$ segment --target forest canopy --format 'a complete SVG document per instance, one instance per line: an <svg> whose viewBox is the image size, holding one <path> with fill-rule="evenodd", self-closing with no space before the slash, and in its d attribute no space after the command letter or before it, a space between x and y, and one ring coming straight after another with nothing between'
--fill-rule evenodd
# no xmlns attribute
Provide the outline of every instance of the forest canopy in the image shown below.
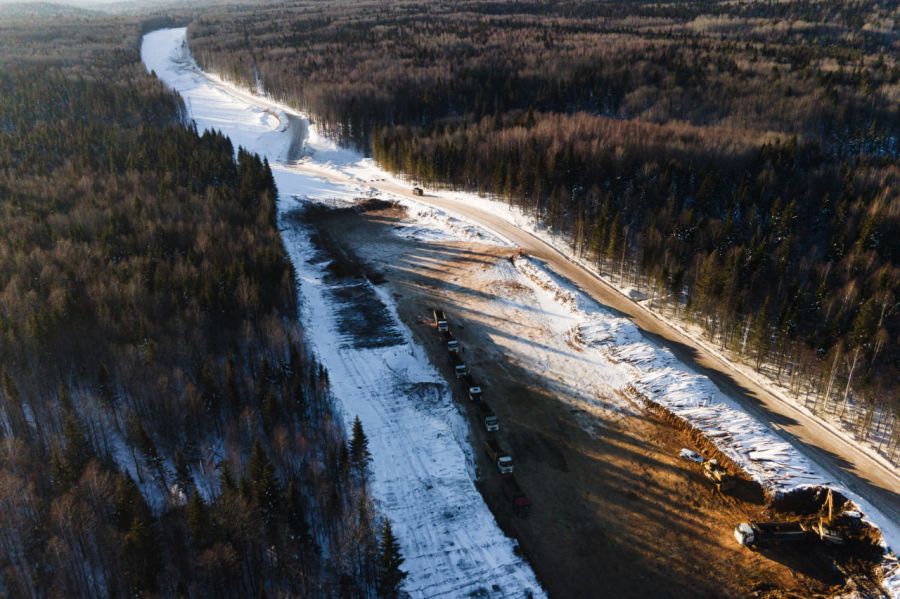
<svg viewBox="0 0 900 599"><path fill-rule="evenodd" d="M324 132L375 157L383 166L426 184L469 190L507 200L569 240L574 251L626 285L644 287L668 312L702 325L709 339L786 385L814 411L827 410L894 460L900 446L900 161L900 38L895 28L896 8L884 1L747 3L708 1L674 5L633 2L467 2L389 3L294 3L221 16L203 15L188 28L192 52L204 67L248 84L260 80L268 94L309 111Z"/></svg>
<svg viewBox="0 0 900 599"><path fill-rule="evenodd" d="M141 32L159 22L100 18L19 21L0 27L0 318L0 597L224 597L363 594L381 585L379 521L367 493L365 463L350 464L346 435L332 411L328 374L307 351L296 319L294 275L275 222L276 187L268 163L215 132L199 132L185 118L183 102L143 68L139 54Z"/></svg>

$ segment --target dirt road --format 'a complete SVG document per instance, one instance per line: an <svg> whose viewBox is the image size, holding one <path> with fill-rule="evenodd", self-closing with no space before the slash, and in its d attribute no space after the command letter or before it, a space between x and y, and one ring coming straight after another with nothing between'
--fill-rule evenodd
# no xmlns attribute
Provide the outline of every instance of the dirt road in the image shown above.
<svg viewBox="0 0 900 599"><path fill-rule="evenodd" d="M702 476L697 465L678 458L679 448L692 445L688 434L615 395L602 377L591 376L596 365L554 328L532 290L508 259L516 250L475 241L423 240L393 234L395 227L403 227L402 209L381 209L358 215L348 210L320 217L317 225L385 282L401 317L450 382L454 380L443 345L428 317L428 306L439 305L447 310L464 358L502 424L500 433L486 433L460 384L455 384L456 400L469 417L481 490L502 528L517 539L551 597L682 597L807 596L832 593L841 580L815 546L764 554L741 548L730 535L736 522L771 516L758 487L745 480L735 494L719 495ZM501 490L498 473L480 449L487 436L496 437L515 457L517 479L535 506L527 518L516 517Z"/></svg>
<svg viewBox="0 0 900 599"><path fill-rule="evenodd" d="M868 500L892 520L900 522L900 475L877 462L853 445L795 407L777 397L637 303L631 300L542 240L476 205L435 195L415 196L410 189L387 181L374 181L367 184L381 191L407 198L456 214L496 232L517 245L525 252L544 261L560 275L570 280L597 301L626 315L650 338L669 348L679 359L712 379L723 391L764 422L770 423L774 430L808 457L827 470L833 478ZM350 177L321 168L311 163L300 163L297 168L339 183L351 183Z"/></svg>

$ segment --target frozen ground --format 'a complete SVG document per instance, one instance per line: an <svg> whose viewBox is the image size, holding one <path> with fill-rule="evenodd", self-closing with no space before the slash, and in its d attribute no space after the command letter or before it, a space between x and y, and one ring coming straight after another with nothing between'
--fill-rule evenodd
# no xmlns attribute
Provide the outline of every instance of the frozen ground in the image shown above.
<svg viewBox="0 0 900 599"><path fill-rule="evenodd" d="M381 511L394 522L410 576L403 587L414 597L456 597L479 593L494 597L521 597L529 594L544 595L530 567L514 553L515 542L501 532L473 483L473 464L464 420L453 403L445 383L397 319L391 300L372 287L365 291L378 300L394 325L379 344L359 343L348 326L346 308L361 289L347 295L347 282L330 280L304 228L284 219L283 238L297 271L302 306L301 317L314 350L331 374L332 388L348 428L358 414L368 434L372 456L372 490ZM296 170L289 164L292 139L286 127L286 109L200 73L184 49L185 28L153 32L144 38L141 55L146 66L183 96L191 117L200 129L220 129L236 144L269 158L280 194L278 207L282 216L313 198L351 199L367 194L365 185L340 185ZM317 143L313 128L309 145L317 160L340 160L348 153L325 142Z"/></svg>
<svg viewBox="0 0 900 599"><path fill-rule="evenodd" d="M724 396L708 379L687 369L667 351L645 340L633 324L604 310L538 264L519 260L518 268L546 294L547 317L597 358L598 373L615 374L616 385L634 389L708 432L712 440L765 487L775 493L808 485L832 485L851 497L883 530L886 540L896 546L900 541L898 523L885 518L864 500L833 482L818 465L810 462L788 443ZM243 91L198 71L181 47L184 29L156 32L146 37L143 49L144 63L183 95L198 127L223 129L237 144L270 157L281 194L280 210L288 210L297 199L330 198L349 200L361 196L375 196L392 177L378 168L372 161L320 138L310 124L305 157L294 166L277 162L288 157L292 139L285 132L286 115L302 116L286 107ZM376 391L386 385L392 389L416 389L411 395L421 394L423 388L440 389L442 384L409 340L403 345L364 351L337 347L333 321L324 320L315 344L336 379L341 368L348 368L348 387L337 392L349 419L358 412L373 436L386 430L418 444L412 436L432 426L420 426L421 414L407 401L397 401L393 391L383 398ZM446 497L447 487L442 484L428 497L405 502L409 483L396 478L392 466L407 463L409 480L418 480L424 472L427 479L416 484L417 490L445 480L443 460L439 477L429 476L431 467L413 468L421 459L393 461L390 447L375 453L375 490L391 519L407 518L401 533L411 569L417 568L408 586L419 593L432 594L431 573L444 571L446 592L454 594L453 577L476 570L451 556L463 554L458 545L448 546L435 537L446 523L431 519L437 508L420 503ZM470 459L458 415L449 406L446 392L428 391L447 428L427 434L456 446L460 453L454 466L464 473L478 506L476 511L487 516L490 530L467 538L471 551L508 555L512 585L532 585L533 574L512 556L511 542L500 533L471 484ZM417 227L404 227L402 234L439 239L441 235L486 236L470 223L428 210L419 215ZM298 262L307 317L313 310L325 310L327 305L316 306L315 294L323 291L321 277ZM302 231L288 230L284 234L296 262L304 243ZM495 201L487 209L514 221L524 219ZM896 596L900 596L900 570L889 581ZM471 194L443 194L473 200ZM434 225L456 223L451 231ZM451 527L466 524L450 518ZM442 561L444 570L434 568L435 561ZM445 505L456 505L452 493ZM408 187L395 179L398 190ZM358 356L343 353L349 351L361 351ZM371 378L378 386L366 386ZM358 366L343 365L348 360Z"/></svg>

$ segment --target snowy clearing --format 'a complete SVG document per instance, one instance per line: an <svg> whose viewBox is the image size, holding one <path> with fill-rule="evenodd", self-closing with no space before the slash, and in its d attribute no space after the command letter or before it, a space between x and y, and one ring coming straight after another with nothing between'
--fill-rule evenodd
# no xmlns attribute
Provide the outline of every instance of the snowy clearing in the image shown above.
<svg viewBox="0 0 900 599"><path fill-rule="evenodd" d="M515 542L501 532L473 483L474 474L465 421L453 403L446 385L397 319L390 298L379 296L403 338L403 342L375 348L354 347L339 330L332 284L323 273L324 265L309 262L315 252L303 227L283 225L283 237L298 274L302 318L313 349L330 373L334 396L349 429L354 417L359 414L368 434L373 457L371 486L380 510L394 523L410 575L403 587L414 597L453 597L476 593L497 597L543 596L531 567L515 554ZM269 158L280 194L279 210L282 217L309 199L353 200L369 191L363 181L352 185L337 185L324 178L301 173L284 162L288 157L292 140L284 119L271 116L290 110L201 73L185 49L185 28L156 31L144 37L142 56L145 66L181 94L198 129L221 129L235 144ZM341 161L354 154L317 138L313 127L306 147L319 162Z"/></svg>

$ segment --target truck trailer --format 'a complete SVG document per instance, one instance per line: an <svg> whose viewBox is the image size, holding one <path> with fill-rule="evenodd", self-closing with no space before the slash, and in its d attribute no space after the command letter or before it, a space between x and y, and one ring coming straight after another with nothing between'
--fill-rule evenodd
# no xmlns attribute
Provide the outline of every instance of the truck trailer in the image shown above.
<svg viewBox="0 0 900 599"><path fill-rule="evenodd" d="M503 450L497 441L493 439L489 439L485 441L485 451L489 458L494 463L501 474L513 474L513 459L507 452Z"/></svg>
<svg viewBox="0 0 900 599"><path fill-rule="evenodd" d="M433 312L433 317L435 325L438 331L442 333L449 330L449 324L445 314L442 310L434 309Z"/></svg>
<svg viewBox="0 0 900 599"><path fill-rule="evenodd" d="M458 354L452 353L449 356L449 362L453 369L456 380L462 379L468 375L469 375L469 370L467 366L460 358Z"/></svg>
<svg viewBox="0 0 900 599"><path fill-rule="evenodd" d="M476 403L478 411L479 417L487 432L496 432L500 430L500 421L485 401L480 401Z"/></svg>
<svg viewBox="0 0 900 599"><path fill-rule="evenodd" d="M459 341L455 339L454 335L448 330L442 331L442 335L447 351L451 353L459 353L460 346Z"/></svg>
<svg viewBox="0 0 900 599"><path fill-rule="evenodd" d="M742 522L734 529L734 536L739 544L749 547L755 547L790 542L796 542L806 540L809 536L808 528L798 521L789 522Z"/></svg>

